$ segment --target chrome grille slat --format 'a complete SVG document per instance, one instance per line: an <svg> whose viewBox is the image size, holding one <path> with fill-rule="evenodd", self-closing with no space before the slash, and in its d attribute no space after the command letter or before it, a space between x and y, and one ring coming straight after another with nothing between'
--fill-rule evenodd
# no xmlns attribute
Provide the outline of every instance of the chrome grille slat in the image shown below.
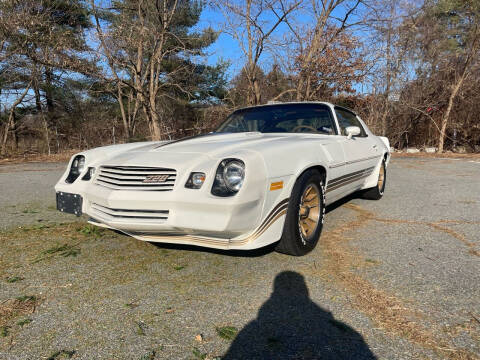
<svg viewBox="0 0 480 360"><path fill-rule="evenodd" d="M119 179L144 180L142 179L144 179L146 175L142 174L117 174L109 172L102 170L102 173L101 171L102 176L107 177ZM169 181L171 180L170 179L174 181L176 177L176 175L169 175ZM158 175L156 174L150 174L150 173L147 175ZM157 174L160 175L168 175L166 174Z"/></svg>
<svg viewBox="0 0 480 360"><path fill-rule="evenodd" d="M144 221L149 223L153 221L156 222L160 221L163 222L167 220L169 215L169 210L159 210L125 209L119 209L106 207L95 203L91 203L91 208L96 216L114 220L123 221L121 220L132 221L130 220Z"/></svg>
<svg viewBox="0 0 480 360"><path fill-rule="evenodd" d="M144 176L145 174L152 175L156 175L167 174L173 176L175 176L176 172L172 172L164 171L166 172L159 171L143 172L145 171L140 172L139 170L138 172L132 171L112 171L108 169L105 169L104 172L116 175L135 176Z"/></svg>
<svg viewBox="0 0 480 360"><path fill-rule="evenodd" d="M148 168L126 167L118 167L106 166L102 166L102 168L106 171L114 172L122 174L125 173L135 173L140 174L149 173L155 173L157 172L163 174L175 174L176 170L172 169L162 168Z"/></svg>
<svg viewBox="0 0 480 360"><path fill-rule="evenodd" d="M116 185L123 186L121 185L146 186L150 185L157 186L169 186L174 185L172 181L165 182L160 184L146 184L142 182L143 180L136 180L117 179L104 177L103 175L99 175L98 179L97 180L115 184Z"/></svg>
<svg viewBox="0 0 480 360"><path fill-rule="evenodd" d="M122 183L118 183L114 181L110 181L99 179L96 180L107 184L114 185L120 187L171 187L172 184L145 184L141 182L135 183L127 183L129 184Z"/></svg>
<svg viewBox="0 0 480 360"><path fill-rule="evenodd" d="M99 167L99 171L95 179L95 184L101 186L114 190L148 191L172 191L176 180L176 169L149 167L125 166L118 166L104 165ZM144 182L149 176L163 176L167 177L164 181L156 183L157 182Z"/></svg>

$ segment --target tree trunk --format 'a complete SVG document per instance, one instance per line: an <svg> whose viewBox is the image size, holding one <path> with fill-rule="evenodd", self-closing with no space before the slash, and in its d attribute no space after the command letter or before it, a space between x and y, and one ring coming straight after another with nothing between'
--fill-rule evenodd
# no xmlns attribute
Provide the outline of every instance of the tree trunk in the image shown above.
<svg viewBox="0 0 480 360"><path fill-rule="evenodd" d="M153 111L150 107L143 103L142 107L147 120L151 136L152 141L157 141L161 140L161 131L159 125L159 117L157 113Z"/></svg>
<svg viewBox="0 0 480 360"><path fill-rule="evenodd" d="M158 113L157 115L155 111L152 111L152 139L153 141L157 141L161 140L161 130L159 124L159 118Z"/></svg>
<svg viewBox="0 0 480 360"><path fill-rule="evenodd" d="M13 112L12 123L12 129L14 141L14 147L15 153L18 149L18 139L17 124L15 112Z"/></svg>
<svg viewBox="0 0 480 360"><path fill-rule="evenodd" d="M14 113L17 106L22 102L29 90L31 85L31 81L26 87L24 91L17 100L13 103L9 113L9 117L5 126L5 130L2 142L2 147L0 152L1 156L6 154L6 149L8 137L8 133L14 121L14 117L15 115Z"/></svg>
<svg viewBox="0 0 480 360"><path fill-rule="evenodd" d="M387 130L387 118L389 114L389 108L388 110L389 102L388 104L388 99L389 98L385 99L385 108L384 108L381 120L381 132L382 136L386 136Z"/></svg>
<svg viewBox="0 0 480 360"><path fill-rule="evenodd" d="M453 107L454 101L462 85L465 78L465 72L460 78L458 82L452 86L452 91L450 95L447 108L442 118L440 132L438 142L438 152L441 153L444 151L444 144L446 133L447 126L449 121L450 114Z"/></svg>
<svg viewBox="0 0 480 360"><path fill-rule="evenodd" d="M44 113L42 111L42 117L44 129L46 148L47 146L47 151L48 155L51 155L50 141L49 137L48 122L46 117Z"/></svg>
<svg viewBox="0 0 480 360"><path fill-rule="evenodd" d="M129 141L131 136L130 132L130 128L123 102L123 95L121 87L121 83L117 82L117 99L121 111L122 121L124 129L124 138L125 142Z"/></svg>
<svg viewBox="0 0 480 360"><path fill-rule="evenodd" d="M253 84L254 85L255 101L255 105L257 105L261 104L261 93L260 86L258 82L258 79L255 77Z"/></svg>
<svg viewBox="0 0 480 360"><path fill-rule="evenodd" d="M38 85L38 84L35 80L33 88L35 96L35 99L36 109L40 115L41 116L44 133L45 144L47 149L48 154L50 155L51 150L50 149L50 142L48 130L48 122L43 110L43 108L41 102L41 98L40 91Z"/></svg>
<svg viewBox="0 0 480 360"><path fill-rule="evenodd" d="M52 90L53 86L52 81L53 83L53 73L51 69L50 68L46 68L45 73L45 80L46 82L45 93L47 108L48 113L51 114L54 112L54 105L53 92Z"/></svg>

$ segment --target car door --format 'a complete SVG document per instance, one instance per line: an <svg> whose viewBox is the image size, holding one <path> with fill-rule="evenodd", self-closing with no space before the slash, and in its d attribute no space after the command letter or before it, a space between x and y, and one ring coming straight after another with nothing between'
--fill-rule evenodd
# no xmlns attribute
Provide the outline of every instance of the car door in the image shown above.
<svg viewBox="0 0 480 360"><path fill-rule="evenodd" d="M345 159L345 166L343 178L337 182L337 186L343 187L343 193L357 190L363 183L366 177L372 173L377 163L380 156L378 146L372 137L368 135L361 123L353 112L340 107L335 107L335 113L339 128L342 138L340 142L344 151ZM345 129L350 126L355 126L360 128L360 135L349 138L346 134Z"/></svg>

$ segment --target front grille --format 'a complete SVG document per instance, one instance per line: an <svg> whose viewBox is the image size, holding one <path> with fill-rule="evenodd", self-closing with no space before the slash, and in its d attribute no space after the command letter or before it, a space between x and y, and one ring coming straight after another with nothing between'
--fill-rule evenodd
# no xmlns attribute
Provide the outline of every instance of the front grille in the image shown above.
<svg viewBox="0 0 480 360"><path fill-rule="evenodd" d="M95 184L112 189L119 190L150 191L169 191L173 190L176 177L176 169L149 167L125 166L106 166L100 166L98 174L95 179Z"/></svg>
<svg viewBox="0 0 480 360"><path fill-rule="evenodd" d="M160 221L162 222L167 220L169 215L169 210L150 210L128 209L117 209L106 207L95 203L91 203L91 209L95 216L106 219L111 220L128 221L137 220L149 222L153 221L157 223Z"/></svg>

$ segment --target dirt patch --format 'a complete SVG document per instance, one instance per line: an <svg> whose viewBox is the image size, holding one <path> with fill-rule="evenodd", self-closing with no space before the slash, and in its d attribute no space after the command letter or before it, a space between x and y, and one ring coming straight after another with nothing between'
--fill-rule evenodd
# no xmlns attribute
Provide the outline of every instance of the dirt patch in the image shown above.
<svg viewBox="0 0 480 360"><path fill-rule="evenodd" d="M356 219L337 229L324 233L322 237L326 258L322 272L331 276L353 296L353 302L356 307L367 315L377 324L391 334L399 335L418 345L431 350L444 358L453 359L477 359L476 355L465 350L453 346L439 336L435 335L424 324L423 315L410 304L384 291L378 289L368 281L351 270L364 264L364 260L357 254L353 254L351 249L348 245L347 233L365 225L371 221L378 221L394 223L404 223L404 221L396 220L379 219L373 213L353 204L348 204L344 206L356 212ZM431 226L438 230L445 231L444 227L436 226ZM458 234L452 231L447 232L457 238ZM434 224L424 223L430 226Z"/></svg>
<svg viewBox="0 0 480 360"><path fill-rule="evenodd" d="M26 315L34 313L36 308L38 299L34 296L24 296L14 299L8 299L0 303L0 327L7 326L11 320L17 317Z"/></svg>

